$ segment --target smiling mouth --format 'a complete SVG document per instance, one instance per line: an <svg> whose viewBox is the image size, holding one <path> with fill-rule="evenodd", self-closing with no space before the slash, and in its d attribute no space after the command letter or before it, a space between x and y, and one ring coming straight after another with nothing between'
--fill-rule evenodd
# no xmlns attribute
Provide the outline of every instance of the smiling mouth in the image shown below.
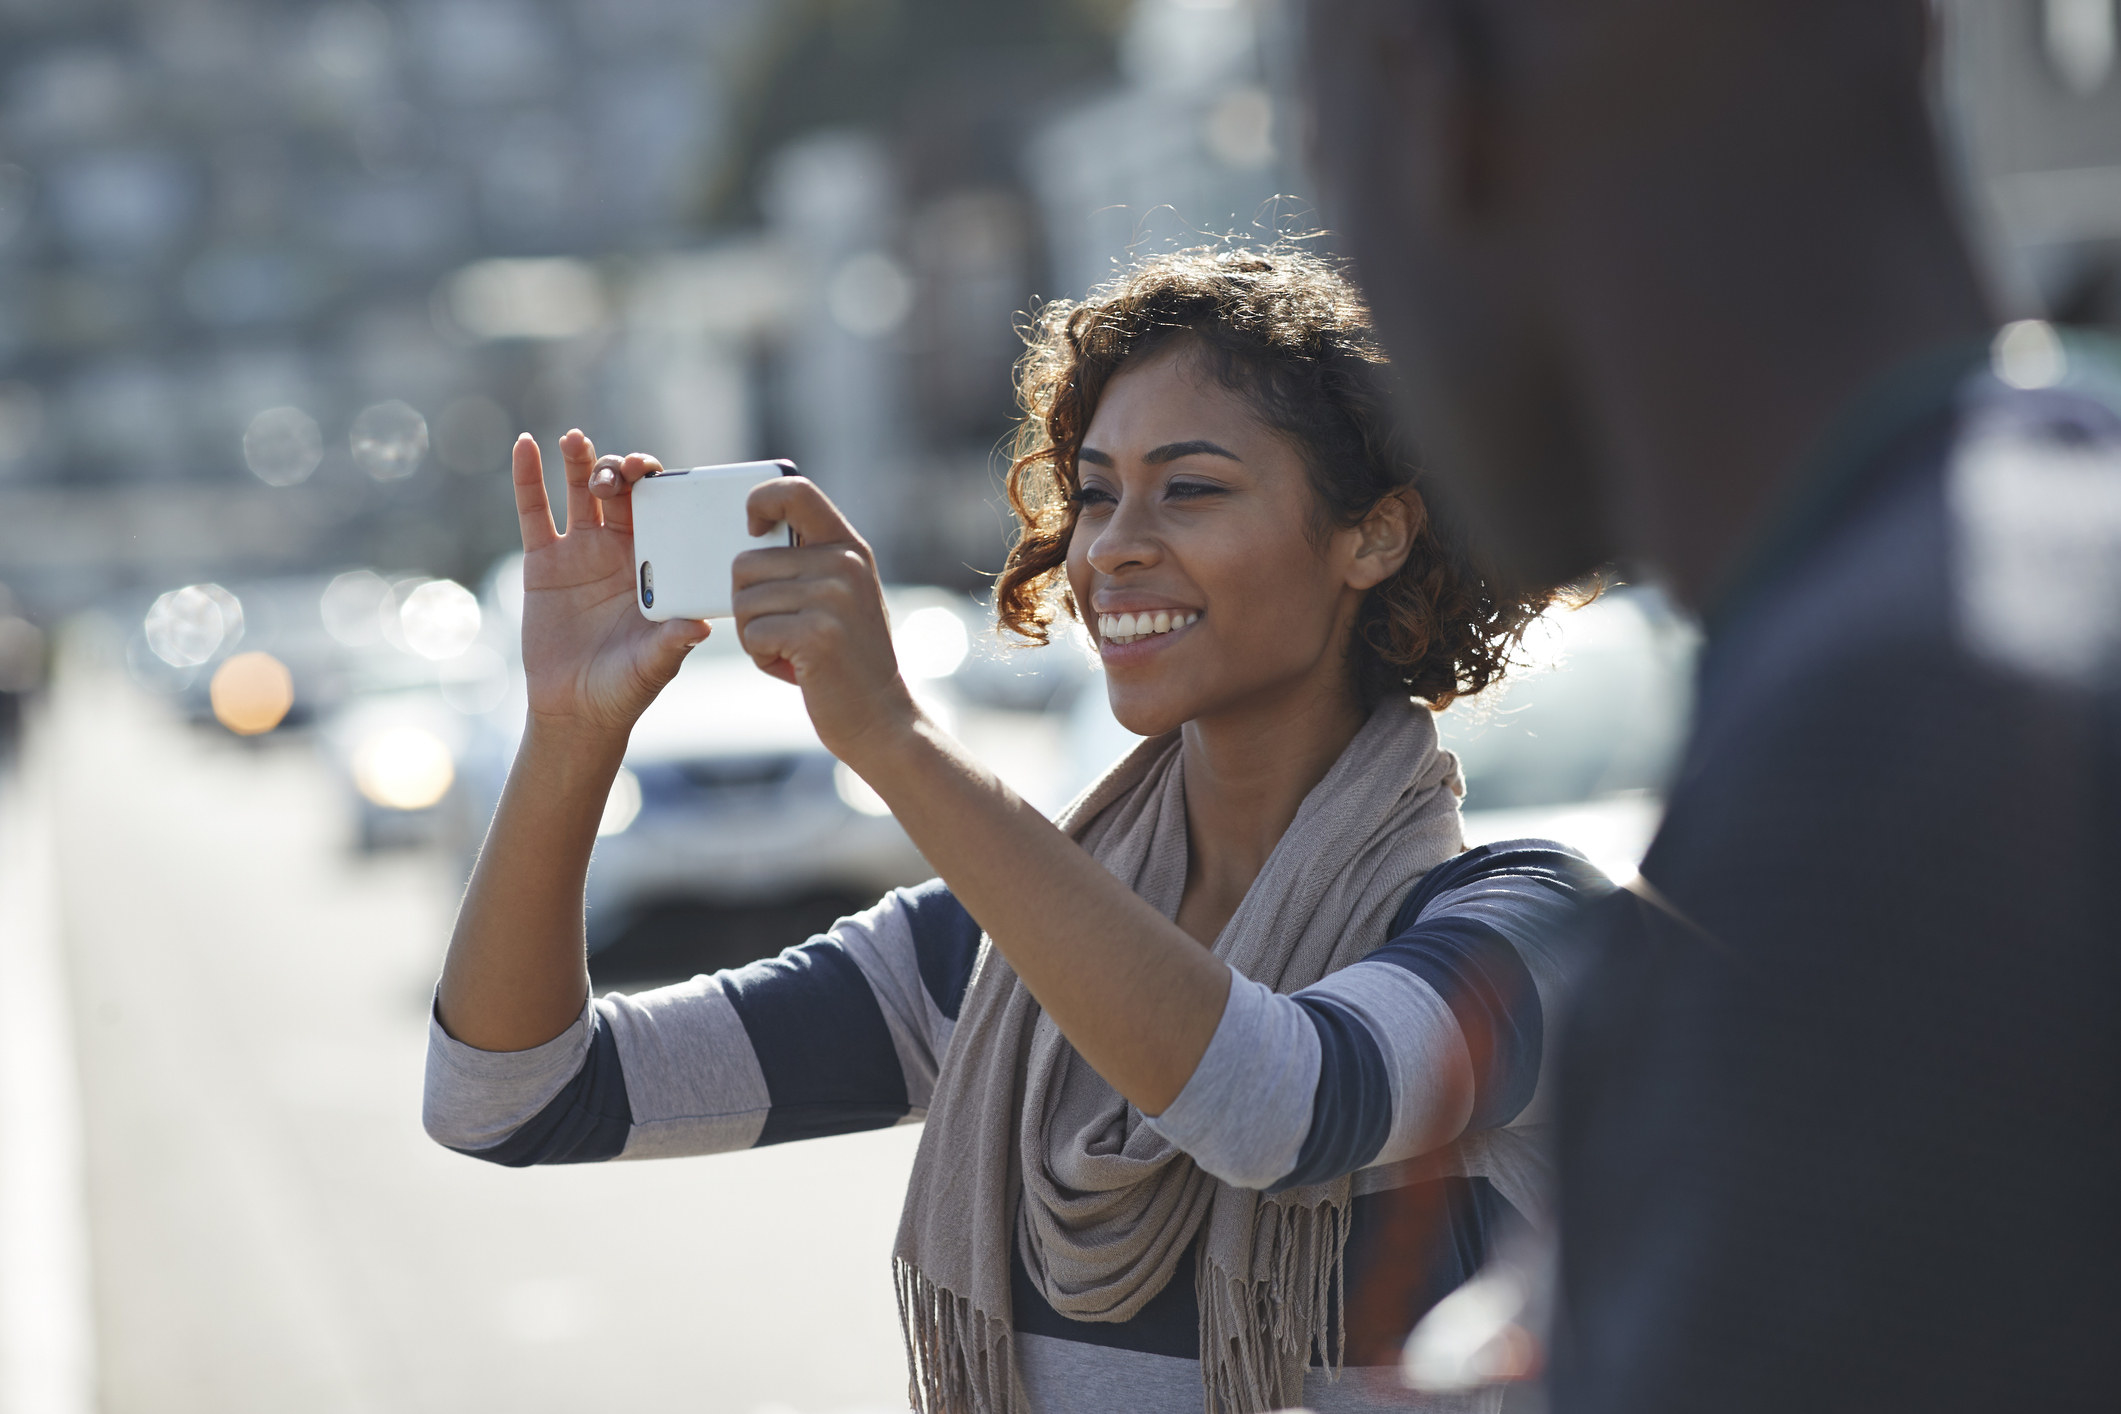
<svg viewBox="0 0 2121 1414"><path fill-rule="evenodd" d="M1113 644L1125 644L1181 629L1195 622L1200 616L1199 611L1176 611L1159 610L1141 613L1102 614L1097 617L1100 641Z"/></svg>

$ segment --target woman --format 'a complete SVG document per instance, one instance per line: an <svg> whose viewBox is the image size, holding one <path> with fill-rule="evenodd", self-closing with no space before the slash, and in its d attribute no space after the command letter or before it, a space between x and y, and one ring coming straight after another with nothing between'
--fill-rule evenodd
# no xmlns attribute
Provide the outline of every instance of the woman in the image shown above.
<svg viewBox="0 0 2121 1414"><path fill-rule="evenodd" d="M1430 709L1493 682L1526 624L1554 596L1498 586L1434 505L1386 413L1382 363L1354 289L1317 258L1281 247L1265 253L1191 252L1147 263L1083 304L1046 310L1021 371L1022 427L1009 487L1022 529L997 588L1002 627L1041 642L1059 612L1082 618L1099 650L1117 719L1149 740L1049 824L926 718L899 677L869 549L814 485L788 477L752 493L754 531L785 519L802 547L749 552L736 565L736 633L758 666L799 685L820 739L882 796L939 874L771 961L632 997L589 1001L580 916L591 842L630 727L708 626L647 623L631 607L629 490L651 458L599 458L579 431L565 437L569 534L553 533L534 442L518 441L514 475L526 551L524 636L530 722L452 940L432 1027L426 1123L442 1143L505 1164L710 1152L926 1117L895 1256L916 1403L923 1411L1358 1408L1407 1398L1338 1379L1344 1351L1382 1363L1418 1315L1478 1265L1492 1226L1513 1211L1538 1218L1536 1148L1525 1135L1540 1071L1542 1002L1561 972L1550 926L1597 877L1577 856L1537 842L1464 850L1455 759L1438 747Z"/></svg>

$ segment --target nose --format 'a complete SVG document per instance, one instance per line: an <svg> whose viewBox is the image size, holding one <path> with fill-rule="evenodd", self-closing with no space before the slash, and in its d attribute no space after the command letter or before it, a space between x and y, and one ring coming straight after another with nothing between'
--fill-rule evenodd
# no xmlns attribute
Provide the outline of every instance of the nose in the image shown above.
<svg viewBox="0 0 2121 1414"><path fill-rule="evenodd" d="M1143 496L1124 496L1098 529L1087 556L1090 566L1100 575L1113 576L1125 570L1149 568L1159 562L1162 556L1161 544L1153 533L1152 513Z"/></svg>

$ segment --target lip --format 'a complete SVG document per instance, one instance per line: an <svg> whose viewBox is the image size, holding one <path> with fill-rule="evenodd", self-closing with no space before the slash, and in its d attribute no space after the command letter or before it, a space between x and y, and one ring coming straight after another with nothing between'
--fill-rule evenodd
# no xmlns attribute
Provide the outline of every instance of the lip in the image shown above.
<svg viewBox="0 0 2121 1414"><path fill-rule="evenodd" d="M1167 611L1175 614L1198 612L1197 606L1133 595L1116 594L1111 596L1094 598L1092 602L1092 615Z"/></svg>

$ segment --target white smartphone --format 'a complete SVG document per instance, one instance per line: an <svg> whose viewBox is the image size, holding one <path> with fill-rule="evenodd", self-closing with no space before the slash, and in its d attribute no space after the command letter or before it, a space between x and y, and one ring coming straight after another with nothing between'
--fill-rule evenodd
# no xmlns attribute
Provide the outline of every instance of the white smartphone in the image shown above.
<svg viewBox="0 0 2121 1414"><path fill-rule="evenodd" d="M635 482L631 493L637 606L646 618L658 621L680 618L704 619L730 616L733 612L733 560L748 549L793 545L793 533L783 524L758 537L748 534L747 499L753 488L776 477L797 474L793 462L776 460L663 471Z"/></svg>

